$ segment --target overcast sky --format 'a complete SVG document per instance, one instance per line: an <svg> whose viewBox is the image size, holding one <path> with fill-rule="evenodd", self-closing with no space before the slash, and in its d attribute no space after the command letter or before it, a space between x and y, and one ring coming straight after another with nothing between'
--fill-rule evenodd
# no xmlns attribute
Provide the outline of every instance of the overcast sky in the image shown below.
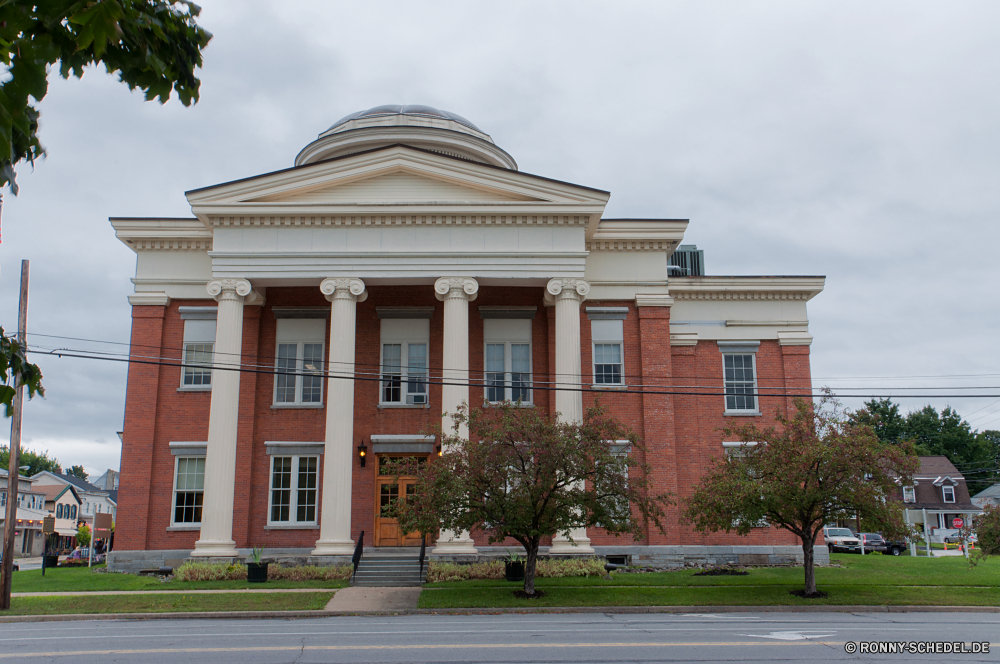
<svg viewBox="0 0 1000 664"><path fill-rule="evenodd" d="M114 238L109 216L190 216L183 191L290 166L298 150L347 113L383 104L426 104L467 116L515 158L521 170L611 191L606 216L689 218L686 240L704 250L709 275L827 275L827 289L809 304L815 385L886 388L1000 385L998 265L1000 193L1000 2L977 2L600 2L282 2L205 0L201 24L215 35L205 54L201 100L194 108L148 103L100 69L88 72L82 81L53 79L42 106L41 137L49 157L19 171L20 196L5 195L0 253L0 322L8 332L16 329L19 260L31 259L30 332L128 343L134 254ZM28 449L49 450L67 467L81 462L93 474L118 465L126 380L125 364L34 355L43 368L48 395L25 408L23 438ZM903 399L904 409L952 404L978 428L1000 428L1000 399L954 398ZM98 346L35 336L38 346Z"/></svg>

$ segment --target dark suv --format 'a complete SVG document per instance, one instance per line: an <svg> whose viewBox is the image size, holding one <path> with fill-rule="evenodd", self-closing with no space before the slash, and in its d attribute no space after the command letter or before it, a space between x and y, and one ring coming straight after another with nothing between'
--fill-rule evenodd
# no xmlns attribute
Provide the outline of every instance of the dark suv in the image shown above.
<svg viewBox="0 0 1000 664"><path fill-rule="evenodd" d="M858 533L858 539L862 542L865 553L880 552L885 553L887 549L887 544L881 535L877 533Z"/></svg>

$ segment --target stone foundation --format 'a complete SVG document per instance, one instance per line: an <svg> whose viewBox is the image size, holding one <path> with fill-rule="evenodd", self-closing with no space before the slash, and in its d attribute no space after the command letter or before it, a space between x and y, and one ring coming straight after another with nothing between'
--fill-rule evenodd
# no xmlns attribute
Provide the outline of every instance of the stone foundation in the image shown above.
<svg viewBox="0 0 1000 664"><path fill-rule="evenodd" d="M769 565L800 565L803 561L801 546L782 545L768 546L713 546L656 546L594 546L595 554L577 556L569 555L549 555L547 546L540 549L540 556L547 558L582 557L597 557L623 560L624 564L636 567L646 566L682 568L688 566L719 565L725 564L746 566ZM117 571L133 572L165 566L176 567L191 559L189 550L162 550L158 551L112 551L108 558L108 568ZM351 563L351 556L312 556L307 548L268 549L262 557L263 561L288 565L342 565ZM524 553L520 548L496 547L478 547L479 553L475 555L451 554L433 555L427 550L427 559L465 564L503 558L510 552ZM368 553L416 555L420 548L381 548L369 547L364 550ZM824 566L831 562L826 546L814 546L815 565ZM231 562L237 559L196 558L195 562ZM250 549L239 549L240 557L245 560L251 553Z"/></svg>

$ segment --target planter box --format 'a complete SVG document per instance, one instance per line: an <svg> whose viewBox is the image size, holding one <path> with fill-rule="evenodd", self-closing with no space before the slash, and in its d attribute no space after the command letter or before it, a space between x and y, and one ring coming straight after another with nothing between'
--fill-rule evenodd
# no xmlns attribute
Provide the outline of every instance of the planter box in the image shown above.
<svg viewBox="0 0 1000 664"><path fill-rule="evenodd" d="M267 581L269 563L247 563L247 581L254 583L263 583Z"/></svg>
<svg viewBox="0 0 1000 664"><path fill-rule="evenodd" d="M525 577L525 562L509 562L505 561L505 581L516 582L524 581Z"/></svg>

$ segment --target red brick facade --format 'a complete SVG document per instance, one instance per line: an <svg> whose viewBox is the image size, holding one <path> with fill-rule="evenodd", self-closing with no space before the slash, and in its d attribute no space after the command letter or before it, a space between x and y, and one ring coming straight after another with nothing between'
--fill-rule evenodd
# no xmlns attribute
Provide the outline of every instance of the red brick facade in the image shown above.
<svg viewBox="0 0 1000 664"><path fill-rule="evenodd" d="M599 400L644 439L656 491L671 491L683 499L690 494L709 458L723 454L721 428L727 424L722 396L691 396L664 394L677 386L698 385L720 389L723 383L723 361L715 341L701 341L695 346L670 346L670 307L636 307L635 302L586 301L581 311L583 384L592 383L590 327L585 306L628 306L624 327L624 374L631 389L642 385L645 392L584 392L584 408ZM134 360L129 369L116 545L119 550L193 549L198 530L170 530L174 469L170 441L207 441L211 392L179 390L181 367L142 363L145 358L181 359L184 327L179 306L205 306L205 300L173 301L166 307L133 306L132 351ZM237 547L314 547L320 528L267 529L269 462L264 441L323 441L325 434L325 408L272 408L274 377L267 373L241 373L233 536ZM375 434L416 434L430 429L440 422L441 387L431 385L429 408L378 408L380 335L376 306L432 306L428 364L433 369L442 365L443 307L429 286L370 286L368 300L357 305L356 369L363 379L355 382L354 437L360 442ZM544 306L542 288L483 287L469 309L470 373L483 374L483 322L476 307L495 305L537 306L532 328L533 376L541 382L554 370L555 321L552 309ZM276 341L274 306L329 307L318 288L268 288L265 306L245 306L243 329L243 363L273 367ZM647 531L644 542L609 537L597 528L589 532L593 545L624 544L796 544L791 534L773 529L759 529L747 537L699 534L680 518L681 507L673 507L667 532ZM762 340L757 355L758 385L800 391L810 386L809 346L780 346L776 340ZM373 459L363 470L353 455L352 537L373 530L375 514L374 482L377 469ZM776 410L790 407L790 398L768 396L764 393L757 422L770 423ZM534 406L552 413L555 398L546 390L534 391ZM478 388L469 388L474 402Z"/></svg>

